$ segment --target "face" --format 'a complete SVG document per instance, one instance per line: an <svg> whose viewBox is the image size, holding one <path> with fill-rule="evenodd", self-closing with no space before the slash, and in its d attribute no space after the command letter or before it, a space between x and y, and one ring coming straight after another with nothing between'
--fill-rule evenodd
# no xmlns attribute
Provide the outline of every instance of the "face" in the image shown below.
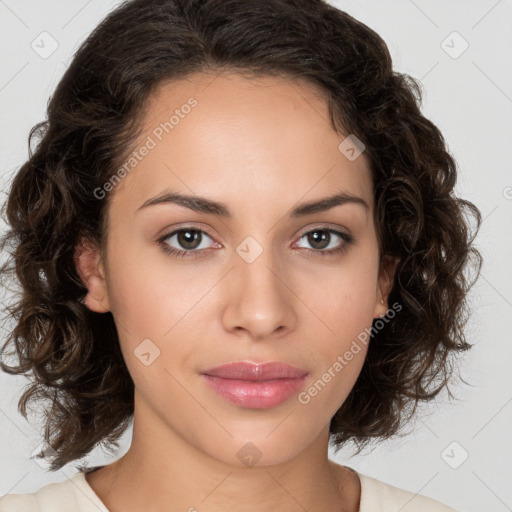
<svg viewBox="0 0 512 512"><path fill-rule="evenodd" d="M329 124L327 105L317 90L308 85L271 77L248 79L237 74L194 75L185 80L162 84L149 100L141 134L121 180L110 184L107 258L102 262L96 249L78 252L77 263L88 290L86 305L96 312L112 311L125 360L136 387L134 427L169 439L180 438L200 451L232 465L242 465L238 451L250 441L258 449L261 466L291 459L328 431L329 422L356 382L366 355L366 344L349 359L343 357L361 332L386 311L386 291L390 281L379 269L379 251L373 217L373 194L370 170L364 153L350 160L338 148L346 136L336 133ZM283 362L308 372L286 399L234 403L212 388L202 372L230 361ZM198 209L171 201L168 193L200 197L219 204ZM343 198L326 208L301 208L336 194Z"/></svg>

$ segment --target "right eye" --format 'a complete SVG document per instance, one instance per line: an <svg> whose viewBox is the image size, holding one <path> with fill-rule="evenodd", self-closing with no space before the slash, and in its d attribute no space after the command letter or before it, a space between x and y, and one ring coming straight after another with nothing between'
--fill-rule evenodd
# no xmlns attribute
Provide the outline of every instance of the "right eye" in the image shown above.
<svg viewBox="0 0 512 512"><path fill-rule="evenodd" d="M200 246L205 236L211 240L211 237L203 230L189 226L173 231L164 235L158 239L158 242L166 252L174 256L181 257L195 257L207 248ZM171 246L169 242L174 238L174 243L183 248L183 249Z"/></svg>

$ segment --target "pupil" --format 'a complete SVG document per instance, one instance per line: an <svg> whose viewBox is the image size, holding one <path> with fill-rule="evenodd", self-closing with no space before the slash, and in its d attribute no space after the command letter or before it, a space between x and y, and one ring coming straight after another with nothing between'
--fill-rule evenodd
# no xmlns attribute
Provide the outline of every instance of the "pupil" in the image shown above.
<svg viewBox="0 0 512 512"><path fill-rule="evenodd" d="M194 244L194 241L200 240L200 233L196 230L183 230L178 235L178 241L182 247L188 249L192 249L196 248L199 244Z"/></svg>
<svg viewBox="0 0 512 512"><path fill-rule="evenodd" d="M320 249L327 247L328 245L330 235L327 231L323 230L318 230L310 233L309 238L309 242L312 246L317 248ZM314 245L319 243L321 247L317 247ZM321 234L318 236L319 232Z"/></svg>

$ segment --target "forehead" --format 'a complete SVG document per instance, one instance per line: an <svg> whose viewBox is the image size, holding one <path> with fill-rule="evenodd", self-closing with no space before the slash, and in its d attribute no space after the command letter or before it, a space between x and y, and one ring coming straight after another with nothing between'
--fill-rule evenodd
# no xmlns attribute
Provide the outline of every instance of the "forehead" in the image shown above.
<svg viewBox="0 0 512 512"><path fill-rule="evenodd" d="M114 196L125 188L137 207L151 196L167 188L189 194L194 193L242 205L249 200L261 205L267 203L289 209L289 203L312 199L341 191L361 196L371 205L373 193L369 167L364 153L351 162L338 148L347 135L336 133L330 123L327 103L320 89L305 82L270 76L247 77L236 73L207 74L197 73L183 79L165 82L159 85L146 103L141 132L134 149L149 147L116 189Z"/></svg>

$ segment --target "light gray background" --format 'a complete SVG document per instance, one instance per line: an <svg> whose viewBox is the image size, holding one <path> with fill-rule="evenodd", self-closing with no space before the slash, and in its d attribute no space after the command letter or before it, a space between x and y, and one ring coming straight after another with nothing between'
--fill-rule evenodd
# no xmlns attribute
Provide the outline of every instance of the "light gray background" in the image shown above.
<svg viewBox="0 0 512 512"><path fill-rule="evenodd" d="M450 403L445 393L433 406L422 409L408 436L379 444L373 451L351 458L352 451L344 449L334 457L339 462L394 485L438 499L461 511L473 512L512 511L512 378L510 368L512 349L509 323L512 316L512 170L512 0L391 0L331 0L333 4L375 29L388 43L397 70L408 73L421 80L424 90L423 112L441 129L459 166L458 193L476 203L485 218L477 242L485 261L480 280L469 297L474 312L467 328L468 341L475 347L462 361L462 376L473 385L456 384L452 389L459 401ZM30 128L44 117L47 101L78 46L103 17L120 2L111 0L28 1L0 0L0 29L1 177L6 181L28 157L27 138ZM47 483L61 481L75 473L73 464L54 474L29 457L41 441L41 429L33 416L31 425L16 411L17 400L27 380L0 373L0 494L33 492ZM86 460L91 464L110 462L120 457L128 448L132 434L129 430L124 437L121 451L113 458L96 449ZM42 31L47 31L59 45L53 54L44 59L30 47L33 41L42 49ZM45 39L45 52L51 50L51 40ZM465 40L470 46L460 55Z"/></svg>

